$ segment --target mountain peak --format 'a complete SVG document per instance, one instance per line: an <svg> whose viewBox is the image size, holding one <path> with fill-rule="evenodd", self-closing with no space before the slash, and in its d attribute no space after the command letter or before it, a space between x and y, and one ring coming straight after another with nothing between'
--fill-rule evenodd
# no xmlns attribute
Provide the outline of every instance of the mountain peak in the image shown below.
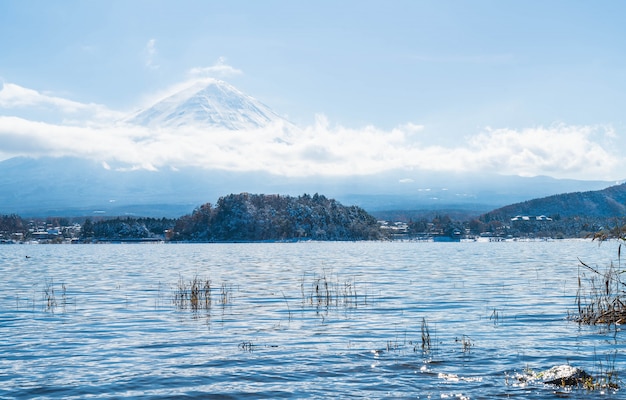
<svg viewBox="0 0 626 400"><path fill-rule="evenodd" d="M125 122L148 127L165 127L176 128L184 126L195 126L210 127L234 130L241 130L262 128L278 121L287 122L268 107L252 97L245 94L229 84L223 81L215 79L204 79L193 83L181 90L162 99L146 109L140 110L128 118Z"/></svg>

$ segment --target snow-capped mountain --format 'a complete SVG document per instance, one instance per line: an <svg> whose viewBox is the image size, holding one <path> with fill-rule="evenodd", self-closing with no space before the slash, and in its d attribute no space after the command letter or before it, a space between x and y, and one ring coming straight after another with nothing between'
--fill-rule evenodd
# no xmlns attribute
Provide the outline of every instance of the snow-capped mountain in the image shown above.
<svg viewBox="0 0 626 400"><path fill-rule="evenodd" d="M205 126L235 130L242 130L262 128L277 122L288 123L285 119L257 100L241 92L224 81L213 79L206 79L191 84L182 90L166 97L147 108L140 110L125 120L129 123L149 127L161 127L176 128L186 126Z"/></svg>

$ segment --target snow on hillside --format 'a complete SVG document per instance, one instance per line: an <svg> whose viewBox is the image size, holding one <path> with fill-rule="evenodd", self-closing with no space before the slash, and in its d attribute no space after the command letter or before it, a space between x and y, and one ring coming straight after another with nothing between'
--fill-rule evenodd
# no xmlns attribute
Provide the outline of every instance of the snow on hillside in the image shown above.
<svg viewBox="0 0 626 400"><path fill-rule="evenodd" d="M152 128L159 127L176 128L184 126L207 126L223 128L231 130L245 130L262 128L277 122L286 123L284 119L262 103L238 90L224 81L213 79L206 79L194 83L182 90L167 97L127 118L125 122Z"/></svg>

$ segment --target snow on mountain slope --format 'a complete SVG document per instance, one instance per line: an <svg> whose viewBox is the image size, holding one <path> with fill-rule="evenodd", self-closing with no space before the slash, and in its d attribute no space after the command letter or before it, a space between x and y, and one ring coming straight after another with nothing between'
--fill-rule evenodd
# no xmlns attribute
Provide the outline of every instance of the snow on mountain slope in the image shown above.
<svg viewBox="0 0 626 400"><path fill-rule="evenodd" d="M263 128L276 122L289 123L262 103L238 90L224 81L213 79L206 79L194 83L184 89L161 100L148 108L139 111L125 120L126 122L147 127L159 127L176 128L184 126L206 126L224 128L231 130L242 130Z"/></svg>

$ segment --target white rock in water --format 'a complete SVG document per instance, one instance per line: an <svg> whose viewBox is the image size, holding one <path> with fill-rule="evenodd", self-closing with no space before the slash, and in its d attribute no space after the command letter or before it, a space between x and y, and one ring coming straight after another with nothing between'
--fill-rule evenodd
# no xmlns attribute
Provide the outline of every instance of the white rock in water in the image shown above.
<svg viewBox="0 0 626 400"><path fill-rule="evenodd" d="M552 384L566 386L574 386L582 383L592 377L582 369L568 365L559 365L551 368L538 374L538 378L542 380L546 384Z"/></svg>

